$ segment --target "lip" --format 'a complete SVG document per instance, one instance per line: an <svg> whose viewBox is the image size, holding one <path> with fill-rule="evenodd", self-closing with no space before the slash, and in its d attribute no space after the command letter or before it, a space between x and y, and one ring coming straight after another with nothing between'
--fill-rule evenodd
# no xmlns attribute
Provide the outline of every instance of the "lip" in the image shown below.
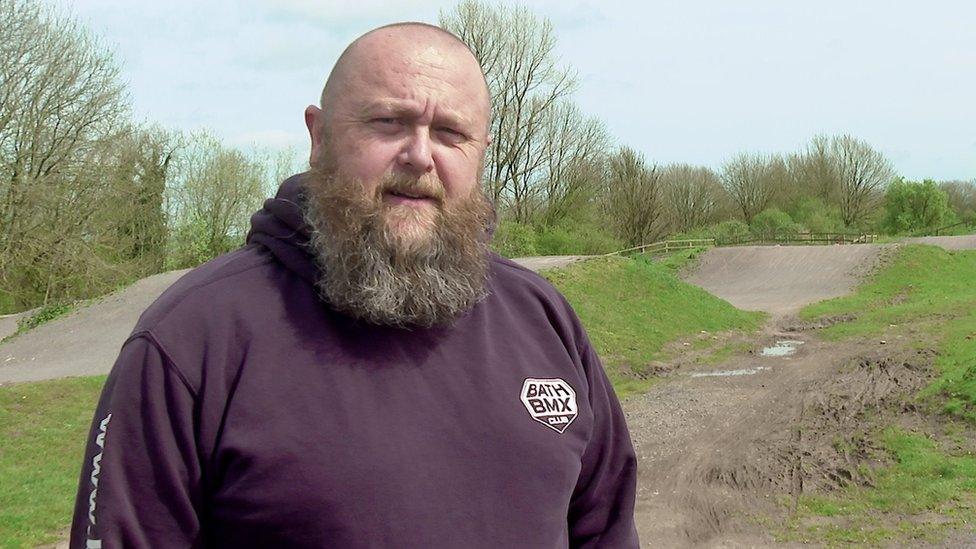
<svg viewBox="0 0 976 549"><path fill-rule="evenodd" d="M433 198L428 196L420 196L414 197L390 192L386 192L384 195L384 200L394 204L418 205L427 204L432 204L435 202Z"/></svg>

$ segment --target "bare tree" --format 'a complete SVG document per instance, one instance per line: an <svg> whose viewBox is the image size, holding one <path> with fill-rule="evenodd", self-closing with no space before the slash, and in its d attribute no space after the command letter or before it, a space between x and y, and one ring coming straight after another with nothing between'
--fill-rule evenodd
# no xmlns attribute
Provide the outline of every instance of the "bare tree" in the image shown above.
<svg viewBox="0 0 976 549"><path fill-rule="evenodd" d="M563 102L546 114L545 132L542 139L543 147L542 156L546 160L545 169L537 187L540 195L540 211L534 216L544 225L553 226L576 210L583 207L592 196L597 183L602 178L609 138L604 124L596 118L586 118L574 103Z"/></svg>
<svg viewBox="0 0 976 549"><path fill-rule="evenodd" d="M687 231L706 224L712 217L719 204L720 196L723 191L719 177L710 169L686 164L674 164L664 169L661 177L664 190L664 198L665 208L671 227L679 232Z"/></svg>
<svg viewBox="0 0 976 549"><path fill-rule="evenodd" d="M968 181L955 180L951 181L943 181L939 183L939 188L947 194L949 205L960 220L976 223L976 180Z"/></svg>
<svg viewBox="0 0 976 549"><path fill-rule="evenodd" d="M632 246L653 242L666 233L666 221L662 215L662 195L661 170L654 166L648 166L643 156L630 148L624 147L609 158L605 194L605 214L618 236Z"/></svg>
<svg viewBox="0 0 976 549"><path fill-rule="evenodd" d="M184 156L180 159L173 185L168 189L174 239L172 267L192 266L242 245L249 223L250 215L257 209L268 194L269 171L267 163L247 156L240 151L225 147L214 135L204 132L189 136Z"/></svg>
<svg viewBox="0 0 976 549"><path fill-rule="evenodd" d="M838 179L839 204L842 218L846 225L853 226L864 220L867 215L878 206L883 198L883 190L896 176L894 169L885 157L865 142L848 135L832 138L830 145L830 157Z"/></svg>
<svg viewBox="0 0 976 549"><path fill-rule="evenodd" d="M99 165L90 160L105 157L112 141L124 134L127 103L112 54L74 21L39 3L20 0L0 0L0 285L22 306L59 298L68 286L87 287L104 261L107 245L98 226L94 226L97 210L113 192Z"/></svg>
<svg viewBox="0 0 976 549"><path fill-rule="evenodd" d="M559 119L551 112L558 109L560 100L571 93L575 85L575 77L571 71L557 65L555 55L556 40L551 23L546 19L537 17L524 7L491 6L474 0L463 0L450 12L440 14L440 25L459 36L471 49L483 68L492 98L493 115L490 128L494 141L487 154L484 179L487 194L495 203L507 207L517 221L528 221L538 204L538 187L545 178L552 146L546 142L553 119Z"/></svg>
<svg viewBox="0 0 976 549"><path fill-rule="evenodd" d="M768 206L774 195L778 178L783 176L784 172L783 163L780 158L773 156L743 153L736 156L724 164L721 177L722 184L741 212L744 219L747 223L751 222L752 218Z"/></svg>
<svg viewBox="0 0 976 549"><path fill-rule="evenodd" d="M794 185L792 195L799 197L815 197L828 204L836 201L839 188L838 175L831 154L831 140L828 136L818 135L813 138L804 151L788 156L785 160L790 182Z"/></svg>

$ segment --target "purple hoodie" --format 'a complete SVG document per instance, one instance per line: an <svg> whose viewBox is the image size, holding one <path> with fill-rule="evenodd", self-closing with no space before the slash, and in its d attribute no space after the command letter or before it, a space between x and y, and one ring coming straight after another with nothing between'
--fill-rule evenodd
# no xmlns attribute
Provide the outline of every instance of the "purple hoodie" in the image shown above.
<svg viewBox="0 0 976 549"><path fill-rule="evenodd" d="M308 233L301 214L301 177L291 177L253 218L247 246L190 271L148 308L124 345L101 396L87 445L72 529L71 547L314 547L481 548L638 547L633 518L636 476L635 457L619 404L581 325L565 300L541 277L501 257L491 256L489 296L448 327L406 330L368 325L333 311L318 298L314 284L319 272L306 248Z"/></svg>

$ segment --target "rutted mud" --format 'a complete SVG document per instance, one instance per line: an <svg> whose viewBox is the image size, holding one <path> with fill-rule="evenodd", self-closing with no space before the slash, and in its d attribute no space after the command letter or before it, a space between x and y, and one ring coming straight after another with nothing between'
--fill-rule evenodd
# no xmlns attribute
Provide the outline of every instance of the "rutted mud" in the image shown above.
<svg viewBox="0 0 976 549"><path fill-rule="evenodd" d="M869 482L865 472L882 464L886 456L869 442L870 418L912 410L906 399L928 381L934 354L929 351L908 351L875 342L830 343L820 340L814 332L793 332L789 336L805 342L793 357L762 357L758 352L746 352L708 370L685 363L673 375L694 367L696 375L675 375L643 397L625 404L638 453L640 469L637 516L639 530L646 547L719 546L783 546L773 541L768 522L784 519L801 494L818 493ZM717 372L755 370L754 375L702 376L709 371ZM763 338L773 341L786 335L772 326Z"/></svg>

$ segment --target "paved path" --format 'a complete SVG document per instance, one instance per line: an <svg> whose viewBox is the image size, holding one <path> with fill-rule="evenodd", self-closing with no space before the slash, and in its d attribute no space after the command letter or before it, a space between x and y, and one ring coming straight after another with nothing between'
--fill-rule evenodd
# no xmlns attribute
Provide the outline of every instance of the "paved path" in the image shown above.
<svg viewBox="0 0 976 549"><path fill-rule="evenodd" d="M107 373L113 364L121 346L144 309L150 304L167 288L187 271L183 270L158 274L145 278L122 290L109 295L86 307L43 325L0 344L0 383L34 381L69 376L87 376Z"/></svg>
<svg viewBox="0 0 976 549"><path fill-rule="evenodd" d="M83 376L105 374L110 370L123 343L143 311L167 288L188 270L182 270L153 275L81 309L0 344L0 384L43 380L69 376ZM554 256L515 259L520 263L535 271L563 266L578 260L584 256ZM0 330L6 328L7 332L0 331L0 338L16 331L17 314L0 317Z"/></svg>

